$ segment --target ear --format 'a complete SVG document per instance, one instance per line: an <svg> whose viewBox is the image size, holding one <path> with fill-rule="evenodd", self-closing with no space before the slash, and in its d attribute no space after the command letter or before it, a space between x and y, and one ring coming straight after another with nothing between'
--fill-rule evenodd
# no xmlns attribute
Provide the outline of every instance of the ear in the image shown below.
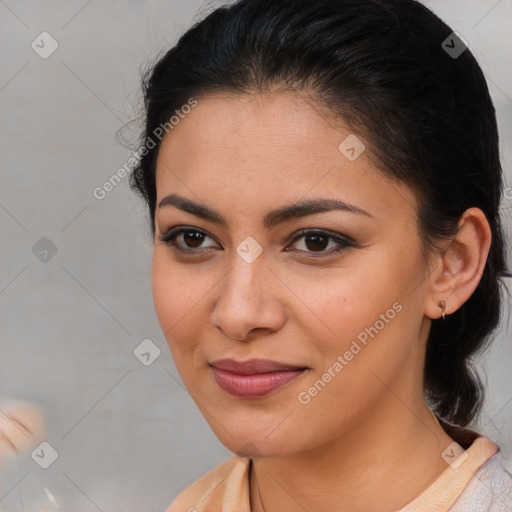
<svg viewBox="0 0 512 512"><path fill-rule="evenodd" d="M458 233L448 241L442 251L437 253L431 257L432 264L429 277L429 292L426 298L424 314L428 317L433 319L441 317L442 313L439 303L442 299L446 302L445 313L447 315L456 311L468 300L476 288L482 276L491 243L491 230L485 214L478 208L474 207L466 210L460 220Z"/></svg>

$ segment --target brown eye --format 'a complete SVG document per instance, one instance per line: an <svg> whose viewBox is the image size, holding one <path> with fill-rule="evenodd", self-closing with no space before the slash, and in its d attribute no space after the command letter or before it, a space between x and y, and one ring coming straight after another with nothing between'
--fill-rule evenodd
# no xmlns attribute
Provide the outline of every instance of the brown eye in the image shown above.
<svg viewBox="0 0 512 512"><path fill-rule="evenodd" d="M303 246L306 249L299 249L300 252L311 253L311 254L318 253L318 255L328 255L339 252L348 247L353 246L353 244L347 240L329 232L321 231L304 230L300 232L298 236L293 240L292 244L295 244L299 240L304 239ZM333 242L333 250L324 250L329 246L329 242Z"/></svg>
<svg viewBox="0 0 512 512"><path fill-rule="evenodd" d="M306 247L310 250L323 250L328 244L329 238L323 235L319 235L313 234L315 235L309 235L305 237L305 243Z"/></svg>
<svg viewBox="0 0 512 512"><path fill-rule="evenodd" d="M196 248L202 244L205 237L203 234L196 231L184 231L182 234L184 243L189 247Z"/></svg>
<svg viewBox="0 0 512 512"><path fill-rule="evenodd" d="M190 252L198 252L194 249L202 249L206 247L201 247L205 240L211 237L201 230L193 228L182 227L170 231L159 237L161 241L179 251ZM183 241L180 245L178 242L178 237Z"/></svg>

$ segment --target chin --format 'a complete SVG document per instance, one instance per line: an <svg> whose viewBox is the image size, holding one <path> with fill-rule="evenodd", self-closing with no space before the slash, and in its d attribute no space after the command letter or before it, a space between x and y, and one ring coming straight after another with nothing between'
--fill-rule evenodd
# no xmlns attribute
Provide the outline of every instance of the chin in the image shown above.
<svg viewBox="0 0 512 512"><path fill-rule="evenodd" d="M214 433L221 443L230 451L236 455L243 458L254 458L275 457L287 455L300 451L300 447L294 445L283 436L268 436L268 431L263 431L258 435L253 435L245 433L244 435L237 435L228 430L229 433L223 431L222 433L214 431Z"/></svg>

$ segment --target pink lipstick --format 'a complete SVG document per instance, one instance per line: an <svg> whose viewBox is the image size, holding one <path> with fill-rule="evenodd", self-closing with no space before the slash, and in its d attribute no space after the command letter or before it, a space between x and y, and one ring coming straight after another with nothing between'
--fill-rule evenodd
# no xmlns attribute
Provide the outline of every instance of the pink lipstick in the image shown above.
<svg viewBox="0 0 512 512"><path fill-rule="evenodd" d="M254 359L243 362L239 362L232 359L222 359L210 363L214 377L218 385L224 390L232 395L243 398L257 398L265 396L277 390L290 382L305 372L308 368L291 365L270 360Z"/></svg>

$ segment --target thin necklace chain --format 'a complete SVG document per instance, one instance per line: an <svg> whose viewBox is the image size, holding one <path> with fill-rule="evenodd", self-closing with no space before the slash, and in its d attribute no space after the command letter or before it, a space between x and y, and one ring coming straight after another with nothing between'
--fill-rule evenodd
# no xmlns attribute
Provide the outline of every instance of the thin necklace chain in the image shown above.
<svg viewBox="0 0 512 512"><path fill-rule="evenodd" d="M255 469L255 468L252 458L251 461L252 468L257 490L260 503L263 510L263 512L266 512L266 510L263 504L263 502L261 496L257 479Z"/></svg>

